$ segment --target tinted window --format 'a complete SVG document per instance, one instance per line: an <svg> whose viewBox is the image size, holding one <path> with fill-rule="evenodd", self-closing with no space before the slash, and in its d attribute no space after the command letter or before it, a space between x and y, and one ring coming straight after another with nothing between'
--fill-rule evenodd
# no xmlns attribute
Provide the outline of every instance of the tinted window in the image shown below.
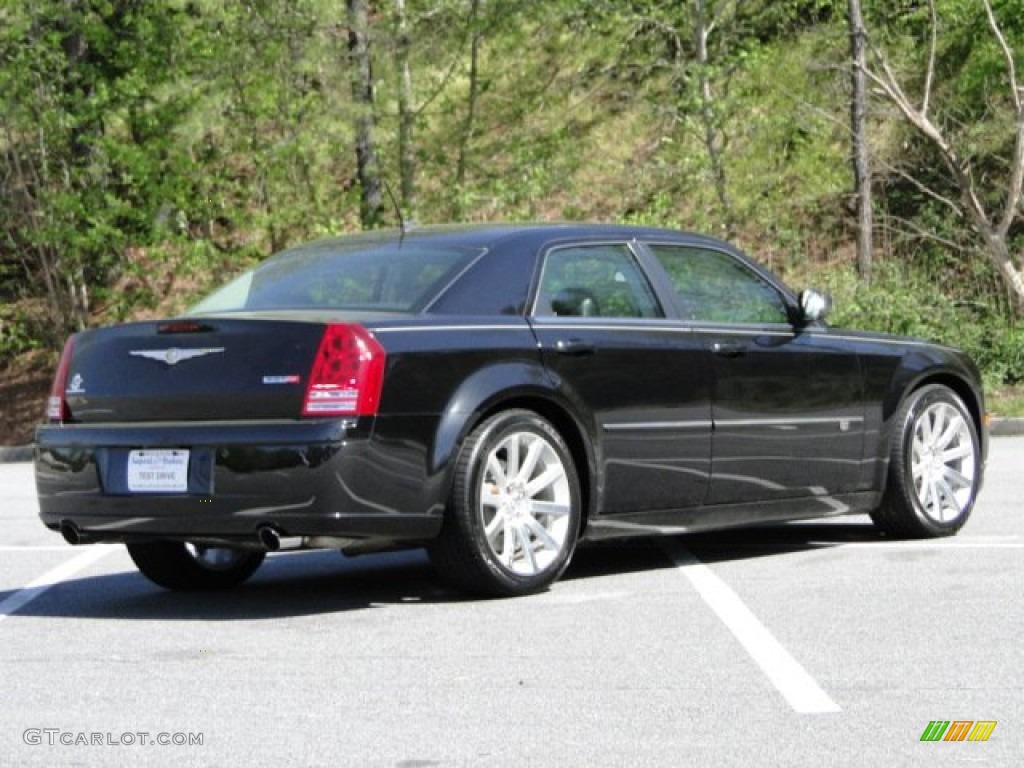
<svg viewBox="0 0 1024 768"><path fill-rule="evenodd" d="M473 315L510 315L523 316L527 310L527 304L537 259L536 250L520 247L512 247L496 250L490 250L458 277L426 311L432 314Z"/></svg>
<svg viewBox="0 0 1024 768"><path fill-rule="evenodd" d="M553 250L547 254L542 273L540 289L535 307L535 314L540 315L629 318L634 317L662 317L663 313L646 278L630 249L624 244L563 247Z"/></svg>
<svg viewBox="0 0 1024 768"><path fill-rule="evenodd" d="M649 244L649 246L668 274L681 303L684 316L697 321L757 324L788 322L788 314L784 300L775 288L736 258L725 252L695 247Z"/></svg>
<svg viewBox="0 0 1024 768"><path fill-rule="evenodd" d="M347 248L343 244L335 242L297 248L269 259L193 307L192 313L271 309L362 309L405 312L420 310L467 266L478 253L467 249L440 248L417 244L360 245Z"/></svg>

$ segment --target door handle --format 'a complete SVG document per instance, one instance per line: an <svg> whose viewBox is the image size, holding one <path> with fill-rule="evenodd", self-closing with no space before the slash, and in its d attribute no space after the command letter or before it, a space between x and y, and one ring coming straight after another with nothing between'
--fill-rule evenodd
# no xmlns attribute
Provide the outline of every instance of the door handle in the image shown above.
<svg viewBox="0 0 1024 768"><path fill-rule="evenodd" d="M727 358L738 358L746 354L746 348L743 344L735 342L716 342L712 344L712 352L716 355Z"/></svg>
<svg viewBox="0 0 1024 768"><path fill-rule="evenodd" d="M593 343L576 338L572 338L567 340L559 340L555 342L554 347L557 353L569 356L582 356L594 354L596 349Z"/></svg>

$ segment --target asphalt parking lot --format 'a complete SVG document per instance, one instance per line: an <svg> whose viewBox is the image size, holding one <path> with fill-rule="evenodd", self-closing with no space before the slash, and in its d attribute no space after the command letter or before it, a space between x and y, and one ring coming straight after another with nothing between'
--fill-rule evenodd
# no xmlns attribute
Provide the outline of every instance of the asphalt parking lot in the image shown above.
<svg viewBox="0 0 1024 768"><path fill-rule="evenodd" d="M439 585L420 552L350 559L331 552L274 555L244 587L221 594L189 595L164 592L138 576L122 547L70 547L38 523L29 464L0 464L0 680L0 765L126 765L559 766L812 766L1021 765L1024 754L1024 631L1024 518L1018 485L1024 466L1024 437L994 439L985 488L971 520L957 538L925 542L886 541L862 517L583 548L564 579L545 594L520 600L467 600ZM987 723L988 740L923 742L920 738L934 721Z"/></svg>

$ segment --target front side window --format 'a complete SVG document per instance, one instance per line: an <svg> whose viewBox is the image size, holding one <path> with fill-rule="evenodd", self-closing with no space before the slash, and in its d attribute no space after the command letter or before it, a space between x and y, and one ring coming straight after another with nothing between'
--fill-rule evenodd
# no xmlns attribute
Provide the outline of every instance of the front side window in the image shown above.
<svg viewBox="0 0 1024 768"><path fill-rule="evenodd" d="M600 244L557 248L548 253L543 268L539 292L535 305L535 315L542 316L624 318L650 318L663 317L663 312L646 277L628 246L624 244Z"/></svg>
<svg viewBox="0 0 1024 768"><path fill-rule="evenodd" d="M773 286L730 254L712 249L679 245L649 244L650 248L667 273L679 299L685 318L697 321L722 323L761 324L788 323L789 317L784 299Z"/></svg>

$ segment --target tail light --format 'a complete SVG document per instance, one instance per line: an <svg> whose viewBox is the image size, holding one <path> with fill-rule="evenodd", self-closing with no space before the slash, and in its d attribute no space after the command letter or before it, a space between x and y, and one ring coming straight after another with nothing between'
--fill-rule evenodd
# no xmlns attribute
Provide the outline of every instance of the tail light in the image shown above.
<svg viewBox="0 0 1024 768"><path fill-rule="evenodd" d="M382 386L386 354L384 349L365 329L357 325L331 324L326 327L312 366L302 412L304 416L352 416L373 415L377 413Z"/></svg>
<svg viewBox="0 0 1024 768"><path fill-rule="evenodd" d="M65 344L56 370L47 402L46 415L49 420L61 422L69 420L70 414L65 395L67 387L67 382L72 354L74 336L68 338Z"/></svg>

